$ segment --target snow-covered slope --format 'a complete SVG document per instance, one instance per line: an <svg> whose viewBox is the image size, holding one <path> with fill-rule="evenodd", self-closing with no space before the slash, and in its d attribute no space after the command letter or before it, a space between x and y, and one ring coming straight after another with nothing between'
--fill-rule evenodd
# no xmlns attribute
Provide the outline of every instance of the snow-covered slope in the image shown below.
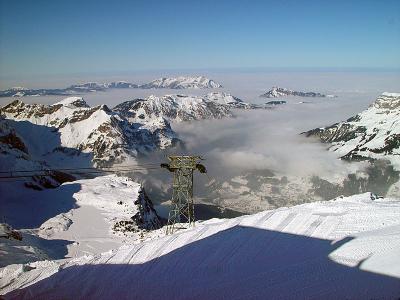
<svg viewBox="0 0 400 300"><path fill-rule="evenodd" d="M307 92L295 91L284 88L278 87L272 87L272 89L267 92L266 93L261 95L260 97L271 98L284 97L289 96L310 97L336 97L332 95L327 95L316 92Z"/></svg>
<svg viewBox="0 0 400 300"><path fill-rule="evenodd" d="M87 254L93 254L119 247L128 238L132 241L139 239L141 232L156 229L161 226L161 221L152 204L139 183L134 182L128 178L111 175L97 177L93 179L84 179L62 184L61 186L53 189L41 191L33 191L20 188L16 183L10 183L6 186L2 185L0 191L3 195L0 205L1 215L8 220L11 224L19 229L23 236L22 242L0 239L0 247L2 251L0 262L2 266L12 263L34 261L40 259L75 257ZM17 251L20 247L25 247L25 251ZM47 253L52 247L56 248ZM35 215L31 216L34 209Z"/></svg>
<svg viewBox="0 0 400 300"><path fill-rule="evenodd" d="M132 122L147 122L152 119L161 117L174 121L184 121L221 118L231 116L230 106L220 102L229 102L234 99L231 95L225 94L218 94L218 96L211 94L213 95L199 96L175 95L167 95L160 97L152 95L144 99L137 99L122 103L113 108L114 111L125 117ZM216 98L209 99L214 96Z"/></svg>
<svg viewBox="0 0 400 300"><path fill-rule="evenodd" d="M342 157L352 159L368 158L379 159L388 159L400 171L400 93L384 93L376 99L376 100L368 109L355 116L350 118L346 121L338 123L328 127L314 129L305 133L308 136L317 136L322 142L331 143L330 149L337 152Z"/></svg>
<svg viewBox="0 0 400 300"><path fill-rule="evenodd" d="M41 157L36 156L34 153L31 153L32 148L25 142L23 138L12 125L14 125L8 120L6 120L0 116L0 172L2 172L0 176L10 176L10 171L31 170L40 170L49 169L50 167L49 163ZM63 182L74 180L74 177L65 173L58 171L49 171L46 176L34 176L29 179L27 178L24 186L36 189L49 188L57 186ZM43 131L36 132L37 136L43 135ZM31 136L36 134L33 132L26 132ZM16 173L13 175L25 175L22 173ZM48 134L52 134L49 129Z"/></svg>
<svg viewBox="0 0 400 300"><path fill-rule="evenodd" d="M262 106L248 103L228 93L222 92L213 92L202 96L180 95L181 94L167 95L159 97L152 95L144 99L136 99L124 102L113 108L114 111L125 117L132 122L151 122L152 119L161 117L175 122L208 119L218 119L232 116L231 109L252 109L265 108Z"/></svg>
<svg viewBox="0 0 400 300"><path fill-rule="evenodd" d="M153 118L145 121L141 120L131 123L120 115L112 111L105 104L90 108L81 97L71 97L49 106L37 104L26 104L17 100L1 108L0 113L4 117L1 121L14 129L22 138L30 149L30 154L38 157L42 160L51 160L57 163L67 156L78 158L86 157L86 161L91 161L98 166L109 165L122 162L136 157L137 153L144 153L151 150L168 147L177 142L177 137L166 120L162 118Z"/></svg>
<svg viewBox="0 0 400 300"><path fill-rule="evenodd" d="M193 77L189 76L189 77L182 76L174 78L172 77L166 78L161 78L154 80L149 83L138 86L141 88L160 88L179 89L196 88L194 89L213 88L220 88L223 86L210 79L203 76Z"/></svg>
<svg viewBox="0 0 400 300"><path fill-rule="evenodd" d="M38 262L25 265L12 265L0 270L0 279L1 292L6 299L54 298L93 299L127 298L144 299L341 299L397 299L400 291L400 270L399 266L400 240L400 204L399 200L377 199L372 194L368 193L327 202L310 203L289 208L283 208L228 220L215 219L196 224L194 228L136 245L127 245L100 255L90 255L64 262Z"/></svg>
<svg viewBox="0 0 400 300"><path fill-rule="evenodd" d="M224 105L226 105L231 108L244 109L254 109L265 108L262 106L245 102L242 100L228 93L222 92L212 92L202 96L206 100L204 101L212 102Z"/></svg>

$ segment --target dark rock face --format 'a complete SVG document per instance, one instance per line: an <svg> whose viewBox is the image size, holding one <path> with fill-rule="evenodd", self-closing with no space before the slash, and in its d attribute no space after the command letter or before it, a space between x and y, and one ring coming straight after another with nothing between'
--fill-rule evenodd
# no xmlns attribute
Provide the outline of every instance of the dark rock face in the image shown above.
<svg viewBox="0 0 400 300"><path fill-rule="evenodd" d="M8 114L12 114L14 118L22 117L26 118L37 117L42 117L49 114L52 114L58 110L63 106L61 105L55 105L47 106L40 104L26 104L20 100L16 100L1 108L0 109L0 114L4 115Z"/></svg>
<svg viewBox="0 0 400 300"><path fill-rule="evenodd" d="M11 132L6 135L0 136L0 143L6 144L13 148L17 149L27 154L28 154L28 152L27 148L20 138L16 135L15 131L14 131L12 132Z"/></svg>
<svg viewBox="0 0 400 300"><path fill-rule="evenodd" d="M152 230L157 229L162 227L162 223L161 220L153 206L152 202L147 195L144 189L142 188L139 193L139 198L134 202L138 209L138 211L132 218L140 229Z"/></svg>
<svg viewBox="0 0 400 300"><path fill-rule="evenodd" d="M325 143L342 142L342 141L346 142L356 138L361 135L365 134L366 130L365 126L355 126L351 124L345 123L337 123L333 125L325 128L319 128L308 131L303 133L307 138L313 136L318 137L321 141Z"/></svg>
<svg viewBox="0 0 400 300"><path fill-rule="evenodd" d="M131 217L131 220L123 220L119 221L114 224L113 229L116 232L120 232L124 233L129 232L137 232L143 230L155 230L161 228L163 225L163 220L157 213L153 206L153 204L143 188L139 191L139 195L134 203L137 209L137 213Z"/></svg>
<svg viewBox="0 0 400 300"><path fill-rule="evenodd" d="M45 174L43 175L37 175L31 176L31 179L26 181L24 184L25 187L30 188L36 190L50 189L58 187L63 183L67 182L71 182L77 179L73 176L67 173L53 170L46 172L42 172ZM47 166L43 166L44 169Z"/></svg>
<svg viewBox="0 0 400 300"><path fill-rule="evenodd" d="M20 241L22 241L22 234L19 232L15 230L9 225L5 223L0 223L0 238L12 239Z"/></svg>

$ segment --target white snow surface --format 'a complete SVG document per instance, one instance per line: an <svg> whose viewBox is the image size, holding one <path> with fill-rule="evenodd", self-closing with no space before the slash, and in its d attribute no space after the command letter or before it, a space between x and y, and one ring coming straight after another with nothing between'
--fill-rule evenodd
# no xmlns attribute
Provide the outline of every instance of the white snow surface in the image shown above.
<svg viewBox="0 0 400 300"><path fill-rule="evenodd" d="M175 234L147 241L139 244L125 245L117 249L97 255L88 255L66 261L45 261L22 265L11 265L0 269L0 293L7 299L61 298L78 299L267 299L397 299L400 293L400 201L395 199L378 199L370 193L340 198L326 202L315 202L287 208L265 211L258 214L223 220L215 219L197 223L194 228L179 231Z"/></svg>
<svg viewBox="0 0 400 300"><path fill-rule="evenodd" d="M62 184L59 188L40 191L32 191L22 187L9 185L9 189L1 189L0 192L8 194L1 199L1 211L10 217L14 211L14 218L9 220L19 228L23 236L22 242L0 238L0 267L13 263L23 263L52 258L77 257L84 255L100 253L121 246L128 238L130 242L134 242L140 238L140 232L122 232L113 230L114 224L120 221L132 221L131 217L138 213L138 207L134 202L139 199L141 186L127 177L121 177L114 175L100 176L93 179L84 179ZM149 210L143 218L147 218L150 223L156 216ZM35 210L33 216L31 210Z"/></svg>
<svg viewBox="0 0 400 300"><path fill-rule="evenodd" d="M85 206L91 207L100 210L105 222L107 223L109 234L112 234L111 228L116 220L127 220L138 211L133 202L139 197L140 184L133 181L126 177L120 177L116 175L109 175L107 176L101 176L91 179L85 179L79 180L69 183L64 183L63 186L74 185L80 185L80 190L72 195L78 208L74 209L66 214L62 213L48 220L41 225L39 232L43 235L57 236L57 238L63 237L55 233L59 232L66 231L72 223L82 222L80 229L80 234L84 234L87 228L90 232L90 226L96 226L96 224L90 224L92 220L76 220L74 211L79 210ZM50 226L53 231L49 231ZM71 218L71 222L67 221Z"/></svg>

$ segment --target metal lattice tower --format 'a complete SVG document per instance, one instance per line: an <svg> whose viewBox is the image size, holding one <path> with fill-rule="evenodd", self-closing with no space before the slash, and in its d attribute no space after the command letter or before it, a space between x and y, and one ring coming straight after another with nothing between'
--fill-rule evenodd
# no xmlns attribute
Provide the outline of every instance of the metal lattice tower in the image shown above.
<svg viewBox="0 0 400 300"><path fill-rule="evenodd" d="M174 173L173 180L172 208L171 208L166 229L166 234L171 234L177 229L176 224L188 223L188 227L194 226L195 220L193 198L193 173L196 169L203 173L207 172L204 166L198 163L202 158L198 156L169 156L170 164L162 164L161 167L165 168Z"/></svg>

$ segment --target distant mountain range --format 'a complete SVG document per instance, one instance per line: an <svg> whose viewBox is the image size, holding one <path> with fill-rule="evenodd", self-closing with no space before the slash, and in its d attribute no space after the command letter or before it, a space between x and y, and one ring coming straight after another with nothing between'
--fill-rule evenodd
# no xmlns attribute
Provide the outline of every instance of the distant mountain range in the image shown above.
<svg viewBox="0 0 400 300"><path fill-rule="evenodd" d="M160 78L144 84L136 84L123 81L116 81L108 83L103 83L89 82L81 84L75 84L66 88L56 89L29 89L22 87L14 87L6 90L0 91L0 97L12 97L35 96L58 95L76 95L84 93L99 91L104 91L108 89L128 89L132 88L149 89L159 89L163 88L168 89L187 89L191 88L195 89L220 88L223 86L214 81L203 76L193 77L185 77L181 76L176 78Z"/></svg>
<svg viewBox="0 0 400 300"><path fill-rule="evenodd" d="M307 97L335 97L337 96L331 95L326 95L321 93L315 92L309 92L295 91L284 88L278 87L271 87L273 88L264 94L260 95L260 97L270 98L274 98L290 96Z"/></svg>

